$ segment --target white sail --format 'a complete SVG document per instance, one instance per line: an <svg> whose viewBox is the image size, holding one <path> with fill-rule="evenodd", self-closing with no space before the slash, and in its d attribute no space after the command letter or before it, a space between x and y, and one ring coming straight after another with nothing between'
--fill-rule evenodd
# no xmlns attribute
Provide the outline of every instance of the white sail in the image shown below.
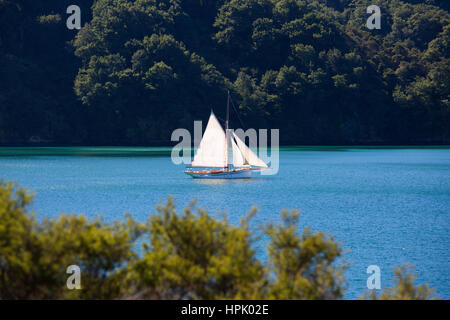
<svg viewBox="0 0 450 320"><path fill-rule="evenodd" d="M235 139L231 137L232 150L233 162L233 166L236 167L241 167L245 165L245 160L240 150L236 144L237 143L233 140Z"/></svg>
<svg viewBox="0 0 450 320"><path fill-rule="evenodd" d="M259 158L255 153L248 148L242 140L240 140L238 136L233 132L233 135L237 143L237 145L241 152L246 162L250 165L267 168L268 167L266 163Z"/></svg>
<svg viewBox="0 0 450 320"><path fill-rule="evenodd" d="M211 111L211 114L208 123L201 141L194 157L194 159L191 165L194 167L226 167L226 138L225 133L223 129L214 114Z"/></svg>

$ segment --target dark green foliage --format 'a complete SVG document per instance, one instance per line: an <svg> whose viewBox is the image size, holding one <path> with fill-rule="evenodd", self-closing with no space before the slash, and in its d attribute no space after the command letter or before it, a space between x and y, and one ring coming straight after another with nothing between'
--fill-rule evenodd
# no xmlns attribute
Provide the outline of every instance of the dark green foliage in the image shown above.
<svg viewBox="0 0 450 320"><path fill-rule="evenodd" d="M135 0L77 0L82 10L82 28L79 32L67 30L65 10L71 1L1 0L0 5L0 143L25 142L33 135L60 143L113 144L168 144L172 130L180 127L191 128L195 119L206 120L212 107L223 119L226 89L230 89L246 126L257 128L280 128L282 144L450 143L449 66L450 19L447 2L438 0L417 1L319 0ZM368 30L365 26L368 15L365 8L372 4L380 5L382 15L381 30ZM233 128L241 123L232 116Z"/></svg>

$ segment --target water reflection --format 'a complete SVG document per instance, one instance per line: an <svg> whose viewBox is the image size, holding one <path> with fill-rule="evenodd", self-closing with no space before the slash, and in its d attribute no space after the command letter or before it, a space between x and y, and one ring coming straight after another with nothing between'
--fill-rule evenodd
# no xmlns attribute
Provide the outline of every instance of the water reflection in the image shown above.
<svg viewBox="0 0 450 320"><path fill-rule="evenodd" d="M267 178L257 177L252 178L234 179L192 179L194 182L205 185L221 185L229 183L241 184L244 183L253 183L259 181L265 180Z"/></svg>

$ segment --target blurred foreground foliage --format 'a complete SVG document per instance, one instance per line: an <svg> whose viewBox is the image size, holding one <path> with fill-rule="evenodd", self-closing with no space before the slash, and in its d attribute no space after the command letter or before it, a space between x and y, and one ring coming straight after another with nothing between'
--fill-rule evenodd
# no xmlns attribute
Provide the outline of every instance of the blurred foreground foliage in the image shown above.
<svg viewBox="0 0 450 320"><path fill-rule="evenodd" d="M339 299L343 297L345 286L343 272L347 266L342 260L342 248L329 236L306 228L299 233L299 214L295 211L283 211L281 221L276 224L268 224L258 233L250 224L255 208L236 226L230 224L225 216L220 220L214 218L205 211L196 207L194 202L178 214L170 197L165 205L160 205L146 223L135 222L129 215L123 222L108 223L99 219L91 221L83 216L61 214L58 218L39 220L29 211L32 198L25 190L5 182L0 182L0 299ZM434 292L426 286L415 287L413 274L402 268L396 271L397 285L378 296L367 294L365 298L382 299L429 299ZM65 269L70 265L78 265L81 270L81 290L68 290L66 286L68 275ZM264 263L256 258L252 243L263 235L268 238L267 246L268 260Z"/></svg>

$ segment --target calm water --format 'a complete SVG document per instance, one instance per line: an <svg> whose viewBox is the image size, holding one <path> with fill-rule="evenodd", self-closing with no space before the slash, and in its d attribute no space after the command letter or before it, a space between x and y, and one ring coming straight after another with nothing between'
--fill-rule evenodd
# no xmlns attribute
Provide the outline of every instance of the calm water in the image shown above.
<svg viewBox="0 0 450 320"><path fill-rule="evenodd" d="M100 214L109 220L122 219L124 211L129 211L137 220L144 221L157 203L165 200L168 195L174 195L180 208L196 197L199 206L206 208L215 214L225 210L234 224L255 204L261 209L253 222L256 224L279 220L281 208L294 208L302 211L302 224L334 235L346 250L345 259L351 264L347 274L348 287L346 298L357 298L366 287L366 267L373 264L380 266L382 274L382 286L390 286L394 267L406 263L415 264L419 283L427 283L436 288L440 297L450 300L450 148L378 148L374 149L354 148L285 148L280 152L280 170L278 175L249 180L219 181L193 180L183 174L183 167L173 165L165 148L48 148L42 149L0 148L0 177L19 182L37 194L33 207L39 216L55 216L62 212L84 213L93 217ZM257 246L259 258L265 258L261 243Z"/></svg>

